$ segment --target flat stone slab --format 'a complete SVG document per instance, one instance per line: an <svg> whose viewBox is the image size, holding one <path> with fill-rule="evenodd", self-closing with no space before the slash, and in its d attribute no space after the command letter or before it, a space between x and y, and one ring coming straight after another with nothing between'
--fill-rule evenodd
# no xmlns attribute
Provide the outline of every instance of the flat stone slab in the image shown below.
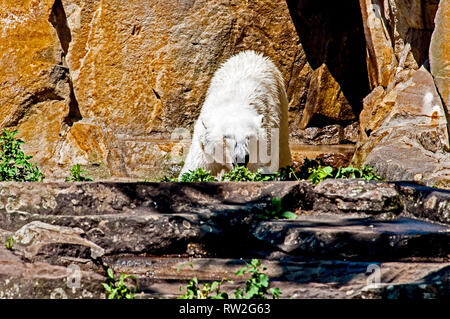
<svg viewBox="0 0 450 319"><path fill-rule="evenodd" d="M319 258L328 257L393 260L409 256L440 257L450 254L448 227L403 217L419 213L412 203L415 199L418 205L433 207L428 203L435 197L437 213L445 217L448 194L443 191L415 188L383 182L372 182L361 180L327 180L314 187L308 182L214 183L0 183L0 228L13 233L17 241L23 236L18 229L31 229L32 222L48 225L40 228L47 234L35 234L40 238L60 238L60 242L42 240L26 248L34 256L44 256L58 255L57 251L69 245L73 258L85 257L88 249L100 250L107 255L130 253L160 255L172 254L233 257L258 255L263 257L277 251L296 256L303 255ZM297 212L300 216L294 221L280 220L262 221L257 218L258 214L270 206L273 197L282 198L283 209ZM61 227L58 235L51 235L53 227ZM413 195L406 195L411 188ZM433 215L428 210L427 217Z"/></svg>
<svg viewBox="0 0 450 319"><path fill-rule="evenodd" d="M299 216L297 220L283 220L262 222L254 225L251 231L254 236L268 245L277 248L281 251L290 255L303 256L328 257L364 260L370 259L375 260L391 260L416 256L427 257L447 257L450 253L450 227L420 220L400 217L394 220L379 220L372 218L327 214Z"/></svg>
<svg viewBox="0 0 450 319"><path fill-rule="evenodd" d="M384 213L400 213L403 209L403 207L400 195L396 188L395 184L384 182L369 182L364 180L354 179L329 179L319 183L314 189L315 200L313 206L313 210L317 211L339 213L358 213L374 215Z"/></svg>
<svg viewBox="0 0 450 319"><path fill-rule="evenodd" d="M448 277L450 273L450 263L419 263L413 262L405 263L387 262L383 263L355 262L328 260L301 261L289 260L261 260L262 264L268 269L264 272L270 277L271 287L277 287L281 289L283 298L380 298L389 296L383 294L386 290L392 292L391 297L395 296L394 292L407 288L416 298L439 297L448 297ZM232 292L238 287L243 287L248 276L239 277L235 276L236 271L243 267L248 260L204 258L163 258L128 256L119 256L105 259L117 271L131 274L137 277L138 284L142 291L138 298L176 298L182 294L179 288L184 288L195 275L200 283L204 282L219 281L225 278L233 280L233 284L225 283L222 290Z"/></svg>
<svg viewBox="0 0 450 319"><path fill-rule="evenodd" d="M405 182L394 182L399 193L406 213L419 218L424 218L443 223L450 224L450 190L446 190L433 188Z"/></svg>
<svg viewBox="0 0 450 319"><path fill-rule="evenodd" d="M40 262L31 263L23 260L0 245L0 299L35 299L47 298L63 299L70 298L74 299L81 298L104 298L105 296L101 283L104 282L104 276L92 271L79 270L79 275L80 281L71 283L70 278L74 273L72 268L71 268Z"/></svg>
<svg viewBox="0 0 450 319"><path fill-rule="evenodd" d="M305 298L392 298L404 296L441 298L448 296L449 285L450 227L448 222L449 192L410 184L356 180L327 180L315 186L308 182L206 183L0 183L0 238L3 242L9 238L15 240L11 252L0 246L0 295L7 298L97 298L105 296L101 283L105 281L105 268L111 265L117 273L122 271L137 276L142 298L179 296L179 288L195 275L202 280L220 280L224 275L236 281L223 287L232 290L244 283L245 278L234 278L234 272L244 264L242 258L260 258L267 264L269 275L284 292L284 297ZM281 198L283 210L294 211L299 216L294 220L260 220L257 215L270 208L273 197ZM84 280L78 290L67 286L70 266L79 267ZM369 265L379 265L383 271L381 284L373 287L367 284ZM177 272L180 262L187 262L194 257L193 268L185 267Z"/></svg>

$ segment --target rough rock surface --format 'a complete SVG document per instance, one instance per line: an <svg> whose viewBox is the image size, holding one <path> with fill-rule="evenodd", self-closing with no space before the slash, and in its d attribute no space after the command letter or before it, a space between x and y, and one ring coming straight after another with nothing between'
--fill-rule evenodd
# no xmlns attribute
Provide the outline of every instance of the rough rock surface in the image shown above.
<svg viewBox="0 0 450 319"><path fill-rule="evenodd" d="M305 107L337 121L355 118L340 85L342 74L336 75L338 60L331 66L310 65L285 1L149 1L133 0L124 5L122 1L66 0L27 1L22 3L2 1L0 35L1 50L0 93L0 127L19 130L21 137L26 141L25 149L39 165L49 180L63 180L74 163L81 163L96 179L161 177L177 153L177 141L170 140L172 131L178 127L190 130L198 114L212 74L231 55L245 49L255 49L270 57L282 71L290 101L291 121L294 131ZM339 41L333 41L333 51L339 52ZM316 92L305 100L309 86ZM350 38L345 46L352 46ZM317 95L318 101L311 101Z"/></svg>
<svg viewBox="0 0 450 319"><path fill-rule="evenodd" d="M125 7L121 1L75 0L53 0L19 3L5 0L0 11L1 23L0 88L0 128L18 129L25 142L25 149L39 165L49 180L62 180L74 163L81 163L96 180L162 177L167 171L180 169L171 161L179 152L178 133L170 134L178 127L190 130L198 114L211 76L221 63L233 54L245 49L256 49L272 59L283 73L290 102L290 116L291 132L300 134L307 126L320 128L325 124L345 126L356 121L362 107L361 100L368 92L368 78L364 59L365 47L361 16L357 3L324 6L311 1L149 1L129 1ZM339 16L336 12L347 13L350 19L330 19Z"/></svg>
<svg viewBox="0 0 450 319"><path fill-rule="evenodd" d="M384 97L381 108L371 107L377 103L371 100L373 96L378 96L378 92L384 90L378 86L367 101L368 109L363 111L362 115L372 109L372 113L379 119L374 122L361 122L360 140L365 135L367 140L358 144L353 161L357 166L363 163L374 166L377 173L391 180L414 180L424 183L429 186L439 185L447 188L450 180L450 159L449 138L447 128L446 112L434 85L432 76L423 66L421 68L413 73L409 80L399 84ZM368 119L373 117L363 115Z"/></svg>
<svg viewBox="0 0 450 319"><path fill-rule="evenodd" d="M441 1L435 17L435 29L432 36L430 46L430 62L431 72L433 75L441 97L447 107L447 113L450 114L449 108L450 96L450 20L450 3L447 1Z"/></svg>
<svg viewBox="0 0 450 319"><path fill-rule="evenodd" d="M99 288L104 280L103 276L93 271L84 271L80 270L79 275L80 281L71 286L69 281L75 268L64 267L41 262L36 262L32 263L24 261L0 245L0 299L25 299L34 298L39 299L50 298L59 299L100 298L104 298L104 292Z"/></svg>
<svg viewBox="0 0 450 319"><path fill-rule="evenodd" d="M307 299L322 298L336 298L341 299L358 298L410 298L419 299L448 297L448 281L449 263L381 262L355 262L331 260L305 261L292 259L278 260L263 259L262 264L268 268L266 272L271 279L271 287L278 287L282 292L281 298ZM250 260L203 258L192 259L180 258L171 258L161 259L149 257L121 256L106 260L116 269L137 276L138 284L145 292L136 297L141 298L153 298L163 296L167 298L177 298L180 294L180 289L186 286L188 280L197 275L199 282L215 280L219 281L225 278L233 279L233 284L226 283L222 286L223 290L231 292L239 286L242 288L247 277L237 277L233 274ZM375 282L379 277L380 283ZM192 263L192 267L186 264Z"/></svg>
<svg viewBox="0 0 450 319"><path fill-rule="evenodd" d="M367 62L372 92L364 98L362 111L360 115L360 130L359 139L353 161L354 165L368 164L373 165L379 174L391 180L414 180L422 182L429 186L436 185L448 188L450 162L449 143L449 116L446 99L442 93L448 86L449 81L446 58L450 51L445 40L448 35L448 19L445 19L449 6L447 1L405 1L401 0L389 1L374 1L360 0L367 46Z"/></svg>
<svg viewBox="0 0 450 319"><path fill-rule="evenodd" d="M263 260L274 283L281 288L286 298L381 298L409 296L416 298L438 298L448 296L448 275L450 247L450 192L411 184L376 182L357 180L327 180L315 186L308 182L202 183L2 183L0 197L0 240L13 239L11 250L0 247L0 294L7 298L104 298L105 269L110 266L118 273L123 272L137 276L140 291L139 298L172 298L180 294L179 288L195 275L201 280L219 280L225 277L234 279L232 274L244 263L240 258L258 258ZM271 208L271 199L276 196L282 199L283 209L292 211L299 215L296 220L261 220L257 215ZM380 286L369 286L370 270L375 265L381 268ZM235 284L223 286L232 290L246 278L236 278ZM179 273L175 270L191 259L194 268L185 265Z"/></svg>

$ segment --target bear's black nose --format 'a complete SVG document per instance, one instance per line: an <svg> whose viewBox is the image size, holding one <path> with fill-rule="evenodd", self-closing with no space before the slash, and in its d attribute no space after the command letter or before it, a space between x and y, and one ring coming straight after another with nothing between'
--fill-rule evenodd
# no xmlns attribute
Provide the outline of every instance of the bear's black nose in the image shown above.
<svg viewBox="0 0 450 319"><path fill-rule="evenodd" d="M235 163L233 163L233 167L238 166L242 166L246 167L249 162L249 154L246 154L246 155L242 157L243 156L236 156Z"/></svg>

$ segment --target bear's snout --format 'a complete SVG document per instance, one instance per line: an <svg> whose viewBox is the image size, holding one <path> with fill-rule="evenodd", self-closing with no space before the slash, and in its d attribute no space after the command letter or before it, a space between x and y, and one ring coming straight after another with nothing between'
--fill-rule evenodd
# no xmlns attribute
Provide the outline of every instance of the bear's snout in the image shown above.
<svg viewBox="0 0 450 319"><path fill-rule="evenodd" d="M249 159L250 157L248 153L244 154L246 155L240 156L236 156L235 161L233 164L233 167L239 166L243 166L246 167L249 162Z"/></svg>

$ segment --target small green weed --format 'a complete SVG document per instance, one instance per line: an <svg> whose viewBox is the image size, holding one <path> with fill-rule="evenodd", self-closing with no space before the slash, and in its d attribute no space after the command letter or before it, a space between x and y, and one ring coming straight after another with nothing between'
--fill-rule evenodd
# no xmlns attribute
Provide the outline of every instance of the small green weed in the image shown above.
<svg viewBox="0 0 450 319"><path fill-rule="evenodd" d="M93 181L92 177L82 176L88 172L81 169L81 165L80 164L76 164L74 165L73 165L70 171L71 175L70 177L66 177L65 181L68 182L78 182Z"/></svg>
<svg viewBox="0 0 450 319"><path fill-rule="evenodd" d="M250 278L247 280L243 289L237 288L234 292L234 297L237 299L267 299L268 290L274 299L279 298L281 292L279 288L269 288L269 278L264 272L266 269L258 259L253 259L250 264L247 264L235 273L235 276L242 276L247 272L251 274ZM195 276L184 289L180 286L180 291L186 290L184 291L186 292L177 299L229 299L230 295L226 292L220 291L222 285L225 281L232 283L233 281L229 279L222 279L220 282L216 281L200 284ZM215 296L211 294L215 292ZM181 265L177 270L178 272Z"/></svg>
<svg viewBox="0 0 450 319"><path fill-rule="evenodd" d="M318 166L318 167L310 169L310 174L307 180L311 180L313 184L316 184L328 178L332 178L333 176L333 168L330 166Z"/></svg>
<svg viewBox="0 0 450 319"><path fill-rule="evenodd" d="M203 168L199 168L195 170L190 170L182 175L180 181L183 182L205 182L218 181L212 176L211 176L210 172L203 169Z"/></svg>
<svg viewBox="0 0 450 319"><path fill-rule="evenodd" d="M271 180L271 176L265 176L261 173L262 171L261 169L257 171L253 172L252 172L244 166L236 166L231 170L223 176L222 181L266 181Z"/></svg>
<svg viewBox="0 0 450 319"><path fill-rule="evenodd" d="M160 181L161 182L178 182L178 179L176 178L172 178L165 176L163 176ZM148 182L146 179L144 182Z"/></svg>
<svg viewBox="0 0 450 319"><path fill-rule="evenodd" d="M382 178L374 173L373 171L373 167L363 165L360 170L351 166L345 167L341 167L337 170L335 174L335 178L359 178L369 180L382 180Z"/></svg>
<svg viewBox="0 0 450 319"><path fill-rule="evenodd" d="M136 278L133 276L125 274L121 274L118 282L116 281L113 270L109 267L107 271L107 276L106 283L102 283L103 286L108 294L108 299L134 299L135 293L137 289ZM135 289L129 289L125 283L125 279L130 279L135 283L136 287Z"/></svg>
<svg viewBox="0 0 450 319"><path fill-rule="evenodd" d="M184 289L180 286L180 291L186 290L184 291L186 292L177 299L229 299L228 293L220 291L222 283L226 281L233 282L228 279L223 279L219 282L214 280L212 283L207 283L199 284L197 279L194 275L194 277ZM193 262L183 263L177 267L177 274L183 266L189 265L193 269ZM213 292L216 295L212 295Z"/></svg>
<svg viewBox="0 0 450 319"><path fill-rule="evenodd" d="M18 130L11 132L6 129L5 128L0 136L0 181L38 182L37 181L42 182L45 178L36 165L27 161L33 157L25 155L20 146L25 142L20 139L16 139L15 136L18 132Z"/></svg>
<svg viewBox="0 0 450 319"><path fill-rule="evenodd" d="M335 168L325 165L321 159L316 159L310 160L306 158L301 166L296 170L291 166L280 169L280 176L279 180L285 181L290 180L311 180L314 185L328 178L359 178L369 180L382 180L382 178L374 173L372 166L363 166L359 169L351 166Z"/></svg>
<svg viewBox="0 0 450 319"><path fill-rule="evenodd" d="M185 288L186 292L177 299L229 299L228 293L220 291L222 283L225 281L233 282L231 280L225 279L219 282L214 280L212 283L207 283L199 284L197 279L198 278L194 277ZM180 291L184 289L181 286ZM216 295L212 295L213 292Z"/></svg>
<svg viewBox="0 0 450 319"><path fill-rule="evenodd" d="M273 219L296 219L297 215L289 211L283 211L282 206L282 201L279 197L274 197L272 200L272 206L270 210L266 209L262 212L258 214L258 218L266 220Z"/></svg>
<svg viewBox="0 0 450 319"><path fill-rule="evenodd" d="M13 247L16 241L15 241L13 237L9 237L4 244L4 247L9 250L13 250Z"/></svg>
<svg viewBox="0 0 450 319"><path fill-rule="evenodd" d="M282 294L279 288L269 288L269 278L264 272L267 268L261 265L261 262L257 259L252 259L251 263L243 267L235 273L235 276L239 276L244 275L247 271L251 274L250 278L246 281L244 290L237 288L235 292L235 299L267 299L266 295L269 291L273 299L277 299Z"/></svg>

